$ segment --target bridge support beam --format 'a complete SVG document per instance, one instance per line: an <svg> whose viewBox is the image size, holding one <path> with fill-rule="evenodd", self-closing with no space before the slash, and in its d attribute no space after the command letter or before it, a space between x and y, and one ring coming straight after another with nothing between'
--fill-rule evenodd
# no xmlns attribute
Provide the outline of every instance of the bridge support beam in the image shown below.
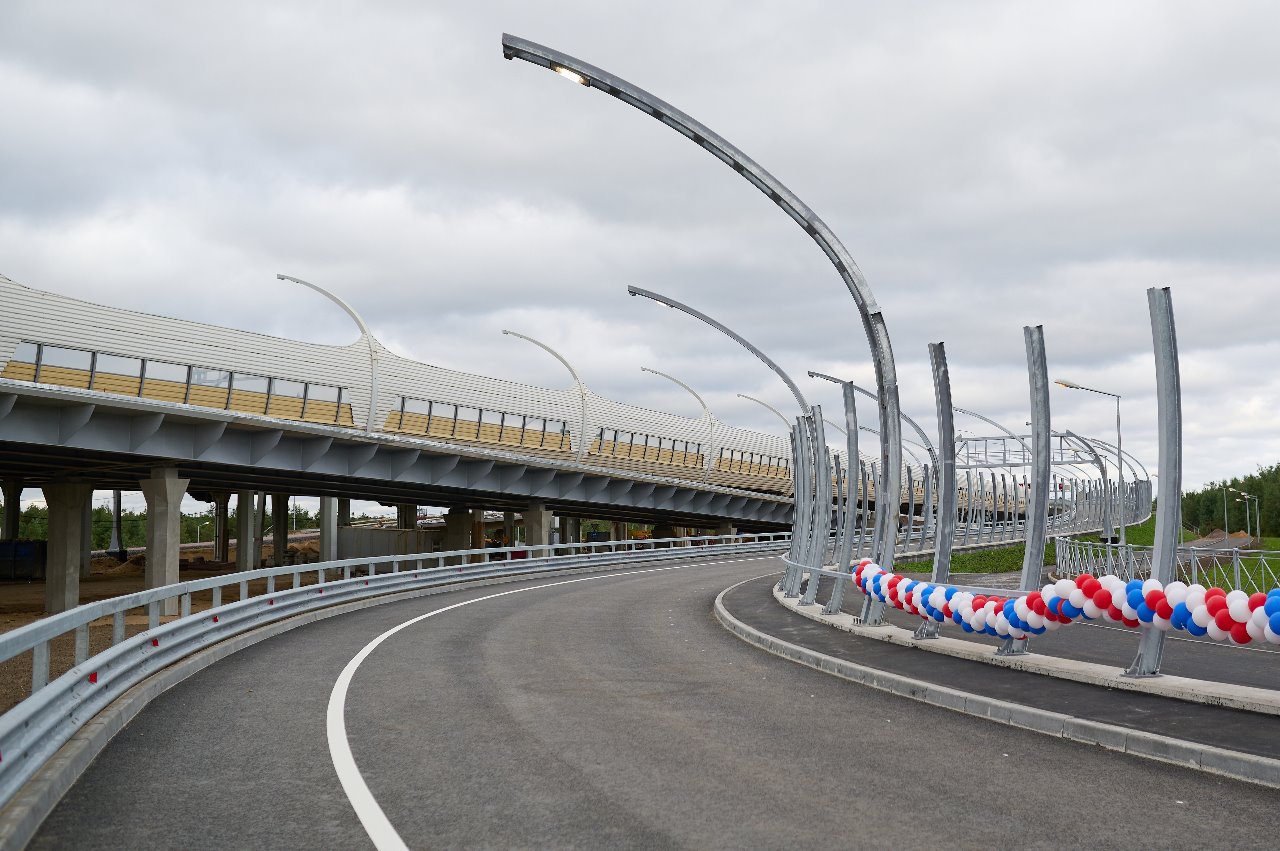
<svg viewBox="0 0 1280 851"><path fill-rule="evenodd" d="M150 589L178 582L181 527L181 503L190 480L178 478L178 471L173 468L153 469L151 479L141 481L140 485L147 507L146 534L146 561L144 571L144 587ZM178 615L178 598L172 598L163 602L163 615Z"/></svg>
<svg viewBox="0 0 1280 851"><path fill-rule="evenodd" d="M399 504L396 506L397 516L397 529L417 529L417 522L418 506L415 504Z"/></svg>
<svg viewBox="0 0 1280 851"><path fill-rule="evenodd" d="M472 543L472 529L473 521L471 512L465 507L456 506L449 509L445 516L445 535L444 548L447 551L469 549ZM456 563L455 559L449 563Z"/></svg>
<svg viewBox="0 0 1280 851"><path fill-rule="evenodd" d="M257 511L254 491L240 491L237 495L237 554L236 561L237 569L241 571L254 570L258 565L258 552L256 547L257 531L256 533Z"/></svg>
<svg viewBox="0 0 1280 851"><path fill-rule="evenodd" d="M504 546L513 546L516 540L515 533L515 512L509 511L505 511L503 517L503 538Z"/></svg>
<svg viewBox="0 0 1280 851"><path fill-rule="evenodd" d="M272 495L272 516L273 566L280 566L287 562L289 525L290 518L289 507L289 495L276 493Z"/></svg>
<svg viewBox="0 0 1280 851"><path fill-rule="evenodd" d="M214 539L212 561L224 563L229 562L229 503L230 495L226 493L213 493L214 515L213 523Z"/></svg>
<svg viewBox="0 0 1280 851"><path fill-rule="evenodd" d="M92 486L84 483L45 484L42 489L48 509L48 544L45 577L45 611L51 615L78 606L84 506L91 502Z"/></svg>
<svg viewBox="0 0 1280 851"><path fill-rule="evenodd" d="M337 559L337 534L339 515L338 499L334 497L321 497L319 522L320 528L320 543L319 562L332 561Z"/></svg>
<svg viewBox="0 0 1280 851"><path fill-rule="evenodd" d="M80 543L80 579L87 579L91 573L92 525L92 494L90 499L86 500L82 510L81 520L82 524Z"/></svg>
<svg viewBox="0 0 1280 851"><path fill-rule="evenodd" d="M337 526L351 526L351 500L348 498L336 498Z"/></svg>
<svg viewBox="0 0 1280 851"><path fill-rule="evenodd" d="M543 502L534 502L522 512L522 519L525 532L525 543L531 546L545 546L550 544L553 515Z"/></svg>
<svg viewBox="0 0 1280 851"><path fill-rule="evenodd" d="M20 499L23 488L23 481L18 478L6 478L0 482L0 488L3 494L4 509L0 531L0 539L10 540L18 538L20 519Z"/></svg>

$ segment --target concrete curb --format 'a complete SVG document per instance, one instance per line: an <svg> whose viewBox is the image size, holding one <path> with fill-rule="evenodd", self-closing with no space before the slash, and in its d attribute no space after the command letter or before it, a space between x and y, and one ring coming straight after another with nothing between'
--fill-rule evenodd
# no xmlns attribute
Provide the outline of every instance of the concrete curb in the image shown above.
<svg viewBox="0 0 1280 851"><path fill-rule="evenodd" d="M493 577L435 587L406 590L344 603L328 608L304 613L245 632L188 656L132 687L91 719L31 777L0 812L0 849L20 849L25 847L48 815L83 772L114 737L156 697L225 657L280 634L318 621L383 604L489 586L579 574L608 572L629 567L625 561L529 574ZM656 560L636 567L665 564L667 560ZM747 558L756 557L757 553L743 553Z"/></svg>
<svg viewBox="0 0 1280 851"><path fill-rule="evenodd" d="M740 639L785 659L876 689L943 708L1064 739L1097 746L1269 787L1280 788L1280 761L1159 735L976 695L839 659L775 638L736 619L724 606L724 597L742 583L738 583L717 595L713 611L720 624Z"/></svg>
<svg viewBox="0 0 1280 851"><path fill-rule="evenodd" d="M898 645L1046 676L1051 676L1098 686L1271 715L1280 715L1280 691L1168 675L1152 678L1125 678L1118 667L1032 653L1009 657L996 656L990 646L955 638L916 639L911 631L888 624L869 628L855 623L852 616L844 613L824 615L820 604L800 605L798 600L788 599L775 588L774 599L789 610L813 621L863 637Z"/></svg>

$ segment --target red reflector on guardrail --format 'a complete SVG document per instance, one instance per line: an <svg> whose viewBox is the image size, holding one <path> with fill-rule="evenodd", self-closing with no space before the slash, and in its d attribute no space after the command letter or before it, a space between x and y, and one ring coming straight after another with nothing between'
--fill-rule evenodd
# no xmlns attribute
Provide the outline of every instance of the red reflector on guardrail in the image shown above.
<svg viewBox="0 0 1280 851"><path fill-rule="evenodd" d="M98 680L98 676L97 672L92 672L87 679L90 684L96 684Z"/></svg>
<svg viewBox="0 0 1280 851"><path fill-rule="evenodd" d="M218 623L219 621L219 616L215 615L213 616L212 617L212 622L214 623Z"/></svg>
<svg viewBox="0 0 1280 851"><path fill-rule="evenodd" d="M272 599L270 600L268 600L268 605L274 605L274 600Z"/></svg>
<svg viewBox="0 0 1280 851"><path fill-rule="evenodd" d="M151 645L154 647L158 647L159 643L159 642L158 638L153 638L151 641Z"/></svg>

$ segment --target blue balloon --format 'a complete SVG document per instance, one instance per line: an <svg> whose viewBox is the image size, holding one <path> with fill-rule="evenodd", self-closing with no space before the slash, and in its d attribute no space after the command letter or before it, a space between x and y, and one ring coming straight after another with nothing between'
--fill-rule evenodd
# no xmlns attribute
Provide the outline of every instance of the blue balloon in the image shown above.
<svg viewBox="0 0 1280 851"><path fill-rule="evenodd" d="M1125 584L1126 595L1135 590L1140 592L1143 584L1141 580L1134 579Z"/></svg>
<svg viewBox="0 0 1280 851"><path fill-rule="evenodd" d="M949 587L945 591L945 597L949 602L958 591L957 588ZM1277 591L1280 591L1278 588Z"/></svg>
<svg viewBox="0 0 1280 851"><path fill-rule="evenodd" d="M1275 597L1280 596L1280 587L1271 589L1268 593L1268 597Z"/></svg>
<svg viewBox="0 0 1280 851"><path fill-rule="evenodd" d="M974 630L968 623L963 621L959 621L959 624L965 632L970 633L974 633Z"/></svg>
<svg viewBox="0 0 1280 851"><path fill-rule="evenodd" d="M1144 604L1144 597L1139 586L1139 588L1135 590L1129 590L1126 596L1126 600L1131 608L1137 609L1140 605Z"/></svg>
<svg viewBox="0 0 1280 851"><path fill-rule="evenodd" d="M1186 624L1186 631L1192 635L1199 637L1207 634L1207 628L1198 626L1194 621L1188 620Z"/></svg>
<svg viewBox="0 0 1280 851"><path fill-rule="evenodd" d="M1174 606L1171 622L1176 629L1185 629L1186 625L1191 613L1184 601Z"/></svg>
<svg viewBox="0 0 1280 851"><path fill-rule="evenodd" d="M1264 611L1269 617L1280 613L1280 593L1277 593L1280 589L1277 589L1268 595L1267 599L1264 605Z"/></svg>
<svg viewBox="0 0 1280 851"><path fill-rule="evenodd" d="M1076 607L1068 601L1064 601L1061 608L1061 614L1069 618L1076 618L1082 613L1082 609Z"/></svg>
<svg viewBox="0 0 1280 851"><path fill-rule="evenodd" d="M1270 615L1269 622L1269 626L1274 633L1280 633L1280 613Z"/></svg>
<svg viewBox="0 0 1280 851"><path fill-rule="evenodd" d="M1139 620L1144 623L1151 623L1154 616L1154 611L1147 606L1145 602L1135 607Z"/></svg>

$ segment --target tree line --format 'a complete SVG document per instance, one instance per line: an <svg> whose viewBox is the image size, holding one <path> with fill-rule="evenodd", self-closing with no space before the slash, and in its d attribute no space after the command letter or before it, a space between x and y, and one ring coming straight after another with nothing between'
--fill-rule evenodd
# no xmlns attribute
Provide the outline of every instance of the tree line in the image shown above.
<svg viewBox="0 0 1280 851"><path fill-rule="evenodd" d="M202 513L181 515L181 543L211 542L214 532L213 509ZM48 507L32 504L21 512L18 537L27 540L46 540L48 535ZM121 515L121 533L124 539L122 543L127 549L146 546L146 513L126 510ZM112 511L105 506L95 505L91 511L92 550L104 550L110 545L112 531ZM290 513L290 529L316 529L319 524L318 512L310 512L300 505L294 505ZM234 531L237 527L237 507L232 507L229 512L228 528ZM266 529L270 529L271 513L268 509L266 516Z"/></svg>
<svg viewBox="0 0 1280 851"><path fill-rule="evenodd" d="M1228 530L1233 532L1249 529L1256 536L1276 537L1280 532L1280 462L1269 467L1260 467L1256 473L1219 482L1211 482L1201 490L1184 493L1182 500L1183 524L1202 534L1224 527L1224 488L1232 488L1258 498L1259 501L1237 502L1241 497L1239 493L1226 490L1226 509L1225 516ZM1246 524L1246 504L1249 511L1249 520ZM1261 530L1256 529L1258 518L1261 522ZM1255 515L1255 504L1259 509Z"/></svg>

